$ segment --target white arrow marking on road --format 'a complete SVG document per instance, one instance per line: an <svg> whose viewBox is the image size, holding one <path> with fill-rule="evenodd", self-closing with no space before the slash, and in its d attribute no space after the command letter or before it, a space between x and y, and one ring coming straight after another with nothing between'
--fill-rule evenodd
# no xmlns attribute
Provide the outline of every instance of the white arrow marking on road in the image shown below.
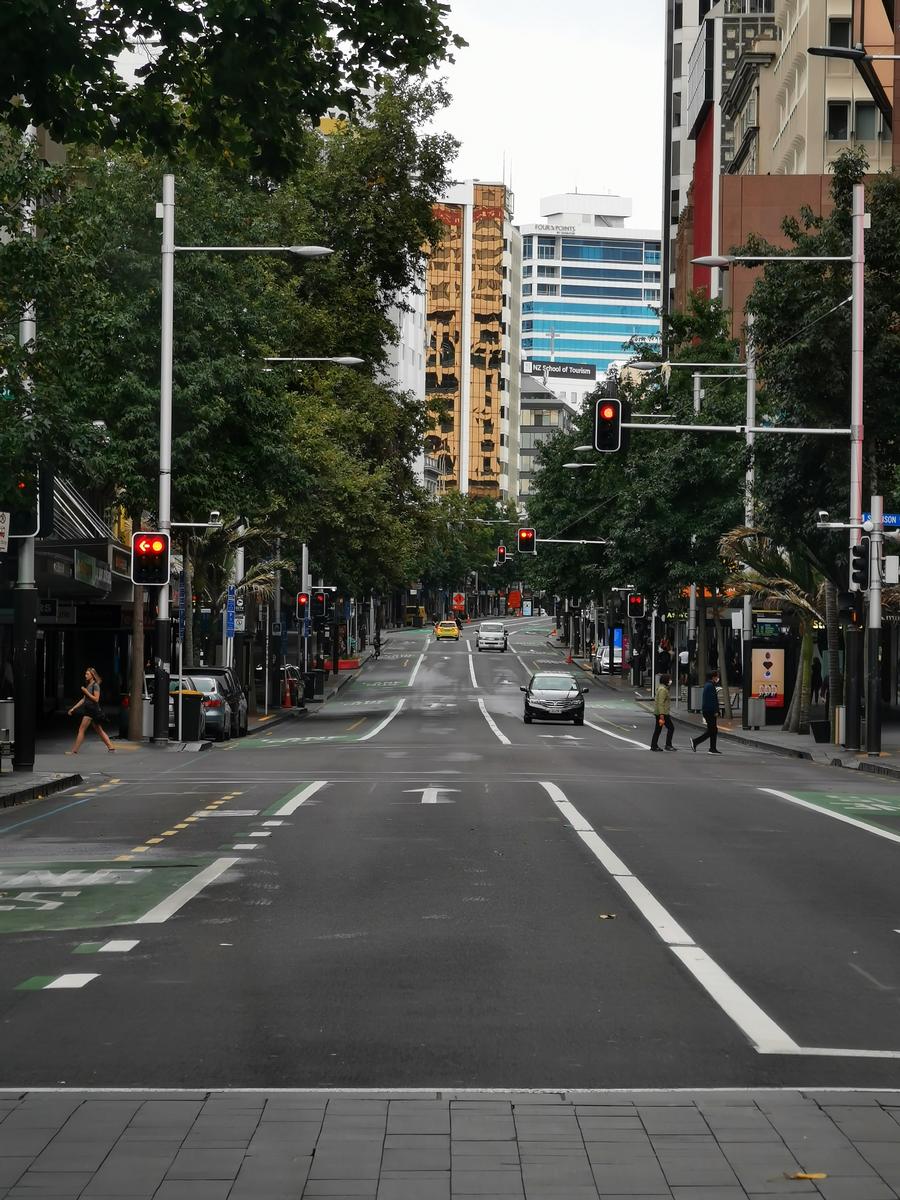
<svg viewBox="0 0 900 1200"><path fill-rule="evenodd" d="M404 794L422 794L422 804L451 804L455 802L451 800L443 800L438 798L440 792L453 792L458 793L460 789L455 789L438 786L436 787L430 787L411 789L406 789Z"/></svg>

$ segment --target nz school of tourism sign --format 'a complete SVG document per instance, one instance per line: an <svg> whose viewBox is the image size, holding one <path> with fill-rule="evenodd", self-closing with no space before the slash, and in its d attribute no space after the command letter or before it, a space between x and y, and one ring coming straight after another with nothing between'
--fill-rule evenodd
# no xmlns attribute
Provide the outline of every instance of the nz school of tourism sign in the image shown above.
<svg viewBox="0 0 900 1200"><path fill-rule="evenodd" d="M587 380L592 381L596 379L596 366L588 363L554 362L546 363L531 361L526 361L525 368L529 374L553 378Z"/></svg>

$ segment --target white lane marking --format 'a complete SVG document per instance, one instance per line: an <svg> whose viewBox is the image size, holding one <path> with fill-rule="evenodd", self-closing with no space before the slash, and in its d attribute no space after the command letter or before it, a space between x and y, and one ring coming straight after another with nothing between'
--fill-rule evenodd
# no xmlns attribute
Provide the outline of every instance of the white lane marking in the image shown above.
<svg viewBox="0 0 900 1200"><path fill-rule="evenodd" d="M259 843L239 843L233 845L232 849L244 851L249 850L254 850L259 847Z"/></svg>
<svg viewBox="0 0 900 1200"><path fill-rule="evenodd" d="M256 838L265 838L271 836L271 831L252 831L249 836Z"/></svg>
<svg viewBox="0 0 900 1200"><path fill-rule="evenodd" d="M96 973L87 973L85 974L65 974L53 980L44 986L43 990L81 988L94 979L100 976Z"/></svg>
<svg viewBox="0 0 900 1200"><path fill-rule="evenodd" d="M228 810L213 810L201 809L195 811L191 816L204 818L211 817L250 817L258 815L260 809Z"/></svg>
<svg viewBox="0 0 900 1200"><path fill-rule="evenodd" d="M117 953L127 953L139 944L139 940L112 940L99 947L98 952Z"/></svg>
<svg viewBox="0 0 900 1200"><path fill-rule="evenodd" d="M288 799L280 808L276 810L275 816L284 816L291 815L315 793L325 786L327 781L319 780L311 783L307 785Z"/></svg>
<svg viewBox="0 0 900 1200"><path fill-rule="evenodd" d="M458 793L460 789L436 786L422 788L406 789L404 794L422 794L421 804L451 804L455 802L449 800L443 800L439 799L439 793L444 792L451 792Z"/></svg>
<svg viewBox="0 0 900 1200"><path fill-rule="evenodd" d="M762 1009L694 943L692 939L615 854L554 783L541 781L541 785L565 818L579 834L665 944L675 953L721 1008L760 1053L797 1053L801 1050L794 1041L770 1019ZM583 837L586 832L593 835L589 841Z"/></svg>
<svg viewBox="0 0 900 1200"><path fill-rule="evenodd" d="M792 803L806 808L820 815L826 816L848 824L874 835L900 844L900 834L871 825L852 817L826 808L804 800L787 792L769 788L759 788L758 790L786 800Z"/></svg>
<svg viewBox="0 0 900 1200"><path fill-rule="evenodd" d="M275 820L267 820L263 822L263 826L268 827L278 827L282 826L286 823L281 820L273 819Z"/></svg>
<svg viewBox="0 0 900 1200"><path fill-rule="evenodd" d="M196 896L210 883L239 863L239 859L227 857L217 859L180 887L164 900L131 923L164 923L185 904Z"/></svg>
<svg viewBox="0 0 900 1200"><path fill-rule="evenodd" d="M477 689L479 686L477 682L474 670L474 657L472 652L471 645L467 642L468 652L469 650L468 660L469 670L473 687Z"/></svg>
<svg viewBox="0 0 900 1200"><path fill-rule="evenodd" d="M615 739L631 744L643 750L649 750L649 746L643 742L617 734L590 721L585 720L584 724L593 729Z"/></svg>
<svg viewBox="0 0 900 1200"><path fill-rule="evenodd" d="M526 672L527 676L530 678L534 672L528 666L518 653L514 652L514 656L518 661Z"/></svg>
<svg viewBox="0 0 900 1200"><path fill-rule="evenodd" d="M482 713L488 725L502 744L507 745L511 744L510 740L501 731L487 711L483 698L478 698L477 702Z"/></svg>
<svg viewBox="0 0 900 1200"><path fill-rule="evenodd" d="M408 684L409 687L412 687L415 681L416 677L425 655L426 651L422 651L412 671Z"/></svg>
<svg viewBox="0 0 900 1200"><path fill-rule="evenodd" d="M358 742L364 742L374 737L391 722L404 706L405 698L401 698L395 707L382 721L366 734L358 738Z"/></svg>

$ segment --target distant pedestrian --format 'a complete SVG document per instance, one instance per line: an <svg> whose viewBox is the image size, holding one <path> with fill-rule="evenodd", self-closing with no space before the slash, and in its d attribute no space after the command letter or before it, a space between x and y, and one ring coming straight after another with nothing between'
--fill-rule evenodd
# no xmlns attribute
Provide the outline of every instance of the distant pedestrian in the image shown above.
<svg viewBox="0 0 900 1200"><path fill-rule="evenodd" d="M73 715L80 710L82 715L73 749L65 753L72 755L77 754L85 738L88 729L92 727L104 743L109 752L116 752L102 726L103 713L100 705L101 679L95 668L89 667L85 671L85 684L81 687L82 699L69 710L69 715Z"/></svg>
<svg viewBox="0 0 900 1200"><path fill-rule="evenodd" d="M708 739L710 743L708 753L715 754L721 753L717 748L717 722L719 706L717 687L719 680L719 674L715 670L708 673L701 697L701 714L706 725L706 733L691 739L691 749L696 752L697 746Z"/></svg>
<svg viewBox="0 0 900 1200"><path fill-rule="evenodd" d="M665 750L673 752L677 750L672 744L674 728L670 713L671 702L669 688L672 678L667 674L662 674L659 678L659 684L656 691L654 706L654 726L650 749L654 752L661 752L658 743L662 728L666 728L666 737Z"/></svg>
<svg viewBox="0 0 900 1200"><path fill-rule="evenodd" d="M813 703L818 704L823 685L823 680L821 660L817 657L813 660L811 676L811 697Z"/></svg>
<svg viewBox="0 0 900 1200"><path fill-rule="evenodd" d="M659 645L656 662L657 668L660 675L669 673L672 662L672 656L670 646L668 639L663 638Z"/></svg>
<svg viewBox="0 0 900 1200"><path fill-rule="evenodd" d="M689 663L690 665L689 652L686 648L679 652L679 670L680 682L685 685L689 683Z"/></svg>

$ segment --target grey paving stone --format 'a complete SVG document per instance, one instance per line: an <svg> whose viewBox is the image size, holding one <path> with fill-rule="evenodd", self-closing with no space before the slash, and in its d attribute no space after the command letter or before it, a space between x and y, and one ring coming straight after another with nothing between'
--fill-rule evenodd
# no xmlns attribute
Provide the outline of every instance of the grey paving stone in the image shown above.
<svg viewBox="0 0 900 1200"><path fill-rule="evenodd" d="M486 1171L454 1170L452 1174L452 1187L454 1195L463 1196L478 1196L488 1192L506 1197L523 1197L524 1193L522 1173L516 1168L496 1171Z"/></svg>
<svg viewBox="0 0 900 1200"><path fill-rule="evenodd" d="M115 1143L115 1137L109 1137L101 1141L85 1140L80 1142L62 1141L58 1135L33 1162L32 1171L57 1173L74 1172L94 1172L98 1170Z"/></svg>
<svg viewBox="0 0 900 1200"><path fill-rule="evenodd" d="M748 1163L742 1164L733 1164L733 1168L740 1184L748 1193L785 1195L798 1194L818 1194L815 1184L811 1181L790 1179L787 1175L794 1173L798 1168L783 1164L766 1166L760 1163L752 1164Z"/></svg>
<svg viewBox="0 0 900 1200"><path fill-rule="evenodd" d="M643 1130L643 1124L635 1109L627 1115L582 1115L577 1118L578 1125L584 1135L612 1130ZM596 1137L592 1140L601 1140Z"/></svg>
<svg viewBox="0 0 900 1200"><path fill-rule="evenodd" d="M450 1194L449 1174L443 1179L412 1178L407 1180L401 1179L382 1179L377 1192L377 1200L449 1200Z"/></svg>
<svg viewBox="0 0 900 1200"><path fill-rule="evenodd" d="M300 1104L294 1104L278 1101L270 1101L263 1110L260 1120L261 1124L276 1123L283 1121L314 1121L320 1124L326 1110L326 1105L323 1101L320 1105Z"/></svg>
<svg viewBox="0 0 900 1200"><path fill-rule="evenodd" d="M349 1157L344 1155L322 1156L316 1153L310 1172L310 1178L318 1179L325 1178L337 1179L341 1178L378 1179L380 1173L381 1159L380 1153L370 1158Z"/></svg>
<svg viewBox="0 0 900 1200"><path fill-rule="evenodd" d="M858 1106L862 1107L875 1107L879 1105L878 1094L873 1092L853 1091L814 1091L803 1091L805 1097L815 1102L823 1108Z"/></svg>
<svg viewBox="0 0 900 1200"><path fill-rule="evenodd" d="M326 1108L328 1115L371 1115L385 1118L388 1111L389 1100L385 1099L330 1099Z"/></svg>
<svg viewBox="0 0 900 1200"><path fill-rule="evenodd" d="M535 1190L545 1190L553 1185L560 1190L569 1190L594 1186L594 1178L589 1161L585 1157L582 1161L563 1159L557 1159L549 1163L538 1163L528 1162L522 1164L521 1172L528 1194Z"/></svg>
<svg viewBox="0 0 900 1200"><path fill-rule="evenodd" d="M890 1115L878 1107L856 1106L841 1106L828 1109L828 1115L838 1128L855 1142L864 1141L882 1141L900 1143L900 1128Z"/></svg>
<svg viewBox="0 0 900 1200"><path fill-rule="evenodd" d="M818 1181L817 1186L826 1200L896 1200L897 1192L882 1181L873 1177L843 1177Z"/></svg>
<svg viewBox="0 0 900 1200"><path fill-rule="evenodd" d="M412 1114L390 1115L386 1130L390 1133L449 1134L451 1127L449 1109L442 1113L426 1114Z"/></svg>
<svg viewBox="0 0 900 1200"><path fill-rule="evenodd" d="M244 1150L222 1150L196 1149L179 1151L167 1172L167 1180L195 1179L208 1180L234 1179L244 1158Z"/></svg>
<svg viewBox="0 0 900 1200"><path fill-rule="evenodd" d="M727 1159L717 1147L709 1148L691 1147L671 1147L657 1150L662 1171L670 1186L734 1186L739 1182Z"/></svg>
<svg viewBox="0 0 900 1200"><path fill-rule="evenodd" d="M231 1181L196 1181L181 1180L164 1182L154 1195L153 1200L227 1200L228 1194L231 1187Z"/></svg>
<svg viewBox="0 0 900 1200"><path fill-rule="evenodd" d="M641 1143L649 1144L648 1136L645 1130L641 1128L626 1128L601 1130L583 1130L584 1141L599 1142Z"/></svg>
<svg viewBox="0 0 900 1200"><path fill-rule="evenodd" d="M4 1126L12 1125L18 1128L60 1128L80 1106L83 1100L67 1096L50 1096L30 1095L27 1099L21 1102L13 1113L7 1117Z"/></svg>
<svg viewBox="0 0 900 1200"><path fill-rule="evenodd" d="M248 1154L274 1153L288 1151L301 1154L311 1154L316 1147L318 1136L318 1126L312 1123L288 1123L284 1122L258 1126L248 1145Z"/></svg>
<svg viewBox="0 0 900 1200"><path fill-rule="evenodd" d="M673 1200L746 1200L746 1193L742 1187L736 1186L715 1186L711 1187L701 1186L673 1186L672 1191Z"/></svg>
<svg viewBox="0 0 900 1200"><path fill-rule="evenodd" d="M71 1171L48 1173L36 1173L27 1170L17 1181L12 1190L47 1191L62 1193L69 1192L78 1195L90 1182L94 1172L88 1171Z"/></svg>
<svg viewBox="0 0 900 1200"><path fill-rule="evenodd" d="M245 1159L229 1194L229 1200L297 1200L302 1194L312 1160L308 1157L295 1156L289 1159L251 1158Z"/></svg>
<svg viewBox="0 0 900 1200"><path fill-rule="evenodd" d="M561 1116L567 1113L574 1113L574 1105L561 1102L550 1104L537 1102L531 1103L513 1102L512 1106L514 1114L522 1113L532 1116Z"/></svg>
<svg viewBox="0 0 900 1200"><path fill-rule="evenodd" d="M493 1115L512 1115L512 1102L508 1100L488 1100L480 1101L472 1100L470 1101L452 1101L451 1106L451 1112L454 1116L459 1113L481 1113Z"/></svg>
<svg viewBox="0 0 900 1200"><path fill-rule="evenodd" d="M493 1157L485 1158L477 1156L468 1156L464 1158L451 1158L451 1172L456 1172L462 1170L481 1172L488 1172L512 1169L519 1169L520 1165L518 1155L512 1153L504 1158Z"/></svg>
<svg viewBox="0 0 900 1200"><path fill-rule="evenodd" d="M515 1125L511 1113L506 1115L483 1113L467 1113L454 1109L451 1118L451 1132L454 1140L484 1140L488 1141L508 1139L514 1139L516 1135Z"/></svg>
<svg viewBox="0 0 900 1200"><path fill-rule="evenodd" d="M527 1140L542 1140L551 1141L559 1139L576 1138L580 1136L580 1129L574 1112L561 1114L557 1117L520 1115L518 1112L515 1116L515 1124L518 1137Z"/></svg>
<svg viewBox="0 0 900 1200"><path fill-rule="evenodd" d="M642 1105L637 1109L646 1130L649 1134L658 1133L704 1134L710 1131L703 1117L696 1108L649 1108Z"/></svg>
<svg viewBox="0 0 900 1200"><path fill-rule="evenodd" d="M657 1162L643 1161L635 1163L592 1163L595 1183L601 1196L637 1193L665 1195L669 1190L666 1180Z"/></svg>
<svg viewBox="0 0 900 1200"><path fill-rule="evenodd" d="M414 1171L427 1170L451 1170L449 1146L445 1148L391 1149L385 1148L382 1161L382 1170Z"/></svg>
<svg viewBox="0 0 900 1200"><path fill-rule="evenodd" d="M7 1157L19 1158L26 1157L33 1158L40 1154L53 1138L56 1132L54 1128L10 1128L4 1123L0 1128L0 1163Z"/></svg>
<svg viewBox="0 0 900 1200"><path fill-rule="evenodd" d="M644 1143L592 1142L585 1144L585 1150L592 1164L613 1165L635 1163L647 1163L656 1164L658 1161L656 1153L648 1140Z"/></svg>
<svg viewBox="0 0 900 1200"><path fill-rule="evenodd" d="M304 1200L316 1200L327 1197L331 1200L338 1198L342 1200L352 1197L356 1200L374 1200L378 1185L376 1180L364 1180L336 1179L334 1180L308 1180L303 1193Z"/></svg>
<svg viewBox="0 0 900 1200"><path fill-rule="evenodd" d="M133 1116L129 1124L128 1129L152 1127L174 1127L187 1130L200 1114L203 1106L200 1101L178 1100L149 1100L144 1102Z"/></svg>
<svg viewBox="0 0 900 1200"><path fill-rule="evenodd" d="M528 1187L526 1194L527 1200L597 1200L598 1194L596 1187L559 1187L552 1185L548 1188L540 1187ZM485 1200L480 1193L477 1200Z"/></svg>
<svg viewBox="0 0 900 1200"><path fill-rule="evenodd" d="M612 1105L606 1106L596 1105L576 1104L575 1109L577 1117L616 1117L637 1116L637 1109L632 1105Z"/></svg>
<svg viewBox="0 0 900 1200"><path fill-rule="evenodd" d="M384 1142L384 1149L446 1149L449 1155L451 1142L448 1134L427 1134L393 1133L389 1132L386 1136Z"/></svg>
<svg viewBox="0 0 900 1200"><path fill-rule="evenodd" d="M453 1138L451 1140L451 1152L454 1157L499 1155L513 1153L518 1154L525 1146L526 1150L529 1144L520 1142L518 1144L513 1140L470 1140ZM578 1148L582 1145L580 1139L571 1143L573 1147ZM553 1153L552 1148L542 1152Z"/></svg>
<svg viewBox="0 0 900 1200"><path fill-rule="evenodd" d="M132 1147L122 1147L120 1142L111 1152L90 1181L83 1194L87 1198L145 1194L151 1197L157 1189L178 1152L177 1147L155 1148L146 1149L147 1143L139 1151Z"/></svg>
<svg viewBox="0 0 900 1200"><path fill-rule="evenodd" d="M26 1156L14 1157L13 1156L0 1158L0 1188L12 1187L33 1162L33 1156Z"/></svg>

